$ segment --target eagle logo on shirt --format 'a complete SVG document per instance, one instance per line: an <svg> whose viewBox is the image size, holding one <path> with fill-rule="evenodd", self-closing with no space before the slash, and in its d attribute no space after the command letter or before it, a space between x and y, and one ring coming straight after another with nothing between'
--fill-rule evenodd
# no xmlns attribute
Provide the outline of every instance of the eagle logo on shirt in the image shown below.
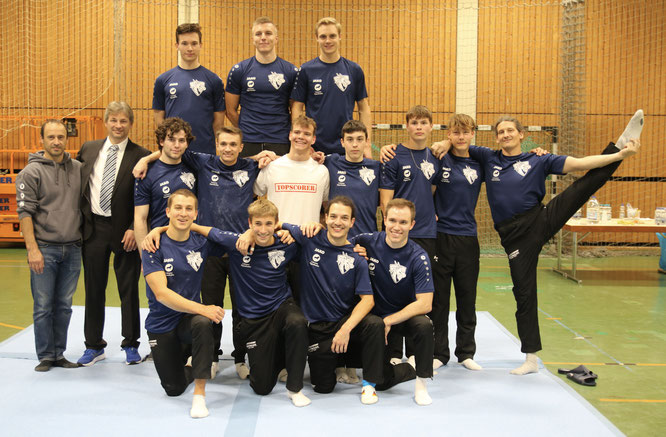
<svg viewBox="0 0 666 437"><path fill-rule="evenodd" d="M272 73L268 76L268 79L270 83L276 90L279 89L281 85L285 83L285 81L284 74L274 72L270 72Z"/></svg>
<svg viewBox="0 0 666 437"><path fill-rule="evenodd" d="M233 178L235 182L239 187L243 187L248 180L249 180L249 177L247 171L243 170L238 170L233 172Z"/></svg>
<svg viewBox="0 0 666 437"><path fill-rule="evenodd" d="M363 166L359 171L359 175L362 180L369 186L375 179L376 178L375 173L373 170Z"/></svg>
<svg viewBox="0 0 666 437"><path fill-rule="evenodd" d="M191 89L195 94L195 95L199 96L206 90L206 86L205 82L194 79L189 84Z"/></svg>
<svg viewBox="0 0 666 437"><path fill-rule="evenodd" d="M531 165L526 161L519 161L513 164L513 168L517 173L523 177L526 176L526 175L531 168Z"/></svg>
<svg viewBox="0 0 666 437"><path fill-rule="evenodd" d="M189 187L187 188L193 189L196 179L193 173L187 172L183 172L180 176L181 181Z"/></svg>
<svg viewBox="0 0 666 437"><path fill-rule="evenodd" d="M347 273L350 270L354 268L354 258L346 253L342 253L337 256L337 263L340 273L343 274Z"/></svg>
<svg viewBox="0 0 666 437"><path fill-rule="evenodd" d="M276 269L281 265L284 260L285 262L285 251L281 250L273 250L267 253L268 257L268 258L272 266Z"/></svg>
<svg viewBox="0 0 666 437"><path fill-rule="evenodd" d="M477 179L478 175L476 170L471 168L467 165L463 170L463 174L471 186Z"/></svg>
<svg viewBox="0 0 666 437"><path fill-rule="evenodd" d="M394 261L390 266L389 268L389 272L393 281L397 284L398 282L406 277L406 267L402 266L398 261Z"/></svg>
<svg viewBox="0 0 666 437"><path fill-rule="evenodd" d="M334 82L337 87L342 91L344 92L351 83L351 82L348 75L344 75L340 73L337 73L334 77Z"/></svg>
<svg viewBox="0 0 666 437"><path fill-rule="evenodd" d="M425 159L420 163L420 168L423 173L428 181L433 176L435 172L435 168L434 165Z"/></svg>
<svg viewBox="0 0 666 437"><path fill-rule="evenodd" d="M200 252L189 251L189 252L186 258L189 265L196 271L198 271L203 261Z"/></svg>

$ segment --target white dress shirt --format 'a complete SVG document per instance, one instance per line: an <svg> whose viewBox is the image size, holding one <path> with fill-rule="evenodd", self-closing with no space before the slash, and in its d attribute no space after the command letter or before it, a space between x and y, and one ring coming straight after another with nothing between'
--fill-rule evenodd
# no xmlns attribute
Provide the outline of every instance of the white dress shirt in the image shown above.
<svg viewBox="0 0 666 437"><path fill-rule="evenodd" d="M107 156L110 148L112 144L108 137L107 137L95 163L90 178L90 184L91 206L93 214L109 217L111 216L110 210L108 213L102 210L100 206L100 199L103 174ZM128 143L128 137L124 140L117 144L119 148L117 155L115 175L118 176L118 171L124 155L124 152Z"/></svg>

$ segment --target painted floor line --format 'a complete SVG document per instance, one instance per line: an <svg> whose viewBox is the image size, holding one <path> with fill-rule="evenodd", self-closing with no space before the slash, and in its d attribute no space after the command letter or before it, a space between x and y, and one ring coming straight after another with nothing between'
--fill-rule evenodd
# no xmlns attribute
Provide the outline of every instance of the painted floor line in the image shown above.
<svg viewBox="0 0 666 437"><path fill-rule="evenodd" d="M666 367L666 363L607 363L591 362L587 363L573 362L543 362L543 364L548 365L569 365L602 366L616 366L620 365L625 366L630 366L653 367Z"/></svg>
<svg viewBox="0 0 666 437"><path fill-rule="evenodd" d="M19 330L23 330L25 329L24 327L20 327L15 325L7 324L0 322L0 326L11 328Z"/></svg>

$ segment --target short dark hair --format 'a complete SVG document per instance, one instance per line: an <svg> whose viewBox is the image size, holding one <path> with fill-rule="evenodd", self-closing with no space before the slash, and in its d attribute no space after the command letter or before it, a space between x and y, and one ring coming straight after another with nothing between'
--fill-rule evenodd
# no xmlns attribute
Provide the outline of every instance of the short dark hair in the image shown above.
<svg viewBox="0 0 666 437"><path fill-rule="evenodd" d="M493 126L492 129L495 135L497 135L497 128L500 123L505 122L513 122L516 128L519 132L524 133L526 130L519 120L518 120L514 117L506 115L502 115L504 116L500 116Z"/></svg>
<svg viewBox="0 0 666 437"><path fill-rule="evenodd" d="M68 138L68 133L67 128L63 121L62 120L54 119L46 119L40 128L40 136L43 140L44 136L44 132L46 124L56 124L60 125L64 127L66 132L66 138Z"/></svg>
<svg viewBox="0 0 666 437"><path fill-rule="evenodd" d="M163 143L168 135L172 135L181 131L184 131L188 146L195 138L192 133L191 127L189 123L177 117L171 117L166 119L156 128L155 133L158 146L160 151L162 147L161 143Z"/></svg>
<svg viewBox="0 0 666 437"><path fill-rule="evenodd" d="M340 204L351 208L351 218L355 218L355 206L353 202L348 196L338 195L331 199L326 206L325 210L325 214L328 215L331 207L334 204Z"/></svg>
<svg viewBox="0 0 666 437"><path fill-rule="evenodd" d="M386 208L386 217L390 209L395 208L409 208L411 215L412 222L415 218L415 207L414 203L406 199L402 198L393 198L387 203Z"/></svg>
<svg viewBox="0 0 666 437"><path fill-rule="evenodd" d="M179 43L179 37L181 34L192 33L197 33L199 37L199 43L203 42L202 41L202 34L200 25L197 23L185 23L178 26L176 30L176 43Z"/></svg>
<svg viewBox="0 0 666 437"><path fill-rule="evenodd" d="M427 118L432 124L433 120L432 113L426 106L422 105L416 105L409 109L409 110L406 114L406 121L408 124L411 119Z"/></svg>
<svg viewBox="0 0 666 437"><path fill-rule="evenodd" d="M225 133L229 134L236 135L239 137L241 144L243 140L243 138L242 131L238 128L234 126L221 126L215 133L215 142L217 143L218 138L221 133Z"/></svg>
<svg viewBox="0 0 666 437"><path fill-rule="evenodd" d="M368 132L367 128L363 122L359 120L348 120L343 126L341 130L341 137L344 138L345 134L350 134L356 132L363 132L367 140L368 136Z"/></svg>
<svg viewBox="0 0 666 437"><path fill-rule="evenodd" d="M188 198L193 198L195 201L195 209L199 210L198 209L198 200L195 194L191 191L187 189L183 188L181 188L172 193L168 199L167 204L167 208L171 208L173 202L173 198L177 195L181 195Z"/></svg>

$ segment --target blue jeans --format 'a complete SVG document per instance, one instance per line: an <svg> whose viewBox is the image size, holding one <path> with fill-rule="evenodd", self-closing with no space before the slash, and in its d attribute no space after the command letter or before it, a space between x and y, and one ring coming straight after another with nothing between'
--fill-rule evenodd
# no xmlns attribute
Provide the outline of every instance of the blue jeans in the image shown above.
<svg viewBox="0 0 666 437"><path fill-rule="evenodd" d="M67 333L72 311L72 298L76 289L81 267L81 245L77 243L64 245L39 243L39 248L44 258L44 269L42 274L37 274L31 270L31 289L34 302L33 313L35 343L37 356L40 361L47 360L53 361L62 358L67 344Z"/></svg>

